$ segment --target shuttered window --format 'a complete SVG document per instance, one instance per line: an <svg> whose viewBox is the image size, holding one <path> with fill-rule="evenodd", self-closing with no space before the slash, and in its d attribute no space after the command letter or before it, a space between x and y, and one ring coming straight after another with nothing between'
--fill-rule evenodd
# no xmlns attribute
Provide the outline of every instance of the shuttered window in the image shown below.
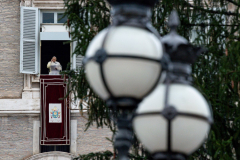
<svg viewBox="0 0 240 160"><path fill-rule="evenodd" d="M76 56L76 68L78 68L82 67L83 63L82 65L82 61L84 57L80 55Z"/></svg>
<svg viewBox="0 0 240 160"><path fill-rule="evenodd" d="M83 63L82 62L84 57L80 55L76 56L76 55L77 54L73 55L73 59L72 64L73 64L72 68L75 69L80 69L78 68L82 67ZM74 42L72 44L72 52L74 52L75 48L77 44L78 43Z"/></svg>
<svg viewBox="0 0 240 160"><path fill-rule="evenodd" d="M28 7L21 7L21 14L20 21L21 19L20 35L21 33L20 40L20 73L33 74L38 74L38 49L39 29L38 12L38 8Z"/></svg>

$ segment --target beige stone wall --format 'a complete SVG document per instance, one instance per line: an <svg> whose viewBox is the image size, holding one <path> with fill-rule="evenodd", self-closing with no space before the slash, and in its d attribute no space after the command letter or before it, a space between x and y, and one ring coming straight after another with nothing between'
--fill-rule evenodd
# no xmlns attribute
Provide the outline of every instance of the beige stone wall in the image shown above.
<svg viewBox="0 0 240 160"><path fill-rule="evenodd" d="M34 121L39 121L39 115L31 116L2 116L2 118L0 114L0 160L20 160L28 158L33 155L33 125ZM96 152L108 150L112 150L112 146L110 142L105 138L107 137L111 138L112 134L108 128L100 128L98 129L94 126L90 127L88 131L84 132L86 120L82 117L78 116L72 116L71 119L73 120L77 120L77 152L76 156L79 154L86 154L92 152Z"/></svg>
<svg viewBox="0 0 240 160"><path fill-rule="evenodd" d="M20 74L19 69L20 71L20 14L20 1L18 0L1 0L0 3L0 27L1 31L0 36L0 98L21 98L21 95L23 87L23 74Z"/></svg>
<svg viewBox="0 0 240 160"><path fill-rule="evenodd" d="M0 117L0 141L1 139L0 146L0 159L3 160L19 160L24 159L32 155L33 151L33 122L34 120L38 120L38 117L22 116L14 116L10 117Z"/></svg>
<svg viewBox="0 0 240 160"><path fill-rule="evenodd" d="M112 136L112 132L107 127L101 128L97 128L96 125L91 126L86 132L84 132L85 128L85 125L87 121L85 118L81 117L73 117L70 119L76 119L77 121L77 154L85 154L93 152L97 152L109 150L112 151L113 149L111 142L109 142L106 138L107 136L110 140Z"/></svg>

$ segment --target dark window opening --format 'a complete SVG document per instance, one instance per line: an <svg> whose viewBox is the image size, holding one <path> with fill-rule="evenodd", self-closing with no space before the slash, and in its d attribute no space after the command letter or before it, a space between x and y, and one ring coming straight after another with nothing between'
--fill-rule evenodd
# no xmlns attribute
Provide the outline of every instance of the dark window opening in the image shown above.
<svg viewBox="0 0 240 160"><path fill-rule="evenodd" d="M70 43L65 44L63 43L68 41L41 41L41 69L40 73L43 74L49 74L49 69L47 68L47 64L50 60L51 62L52 57L55 56L57 57L57 61L61 64L62 68L62 70L66 70L67 68L67 66L70 61Z"/></svg>
<svg viewBox="0 0 240 160"><path fill-rule="evenodd" d="M54 23L54 13L43 13L43 16L42 23Z"/></svg>
<svg viewBox="0 0 240 160"><path fill-rule="evenodd" d="M41 145L41 153L45 152L58 151L70 153L70 145L55 145L49 146L45 145Z"/></svg>

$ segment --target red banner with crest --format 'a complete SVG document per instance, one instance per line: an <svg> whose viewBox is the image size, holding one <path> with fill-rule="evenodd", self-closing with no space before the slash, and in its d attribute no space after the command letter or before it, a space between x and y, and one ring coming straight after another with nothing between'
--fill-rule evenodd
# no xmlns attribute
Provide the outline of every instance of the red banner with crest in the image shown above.
<svg viewBox="0 0 240 160"><path fill-rule="evenodd" d="M40 145L70 145L70 113L68 99L63 97L65 97L67 93L67 85L64 80L61 76L62 75L42 75L40 76L41 94L41 136Z"/></svg>

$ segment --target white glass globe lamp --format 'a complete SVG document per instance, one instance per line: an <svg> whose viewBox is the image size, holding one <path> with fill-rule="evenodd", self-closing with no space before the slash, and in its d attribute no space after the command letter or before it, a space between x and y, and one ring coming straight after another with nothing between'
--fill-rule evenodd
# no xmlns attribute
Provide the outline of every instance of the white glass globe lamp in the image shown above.
<svg viewBox="0 0 240 160"><path fill-rule="evenodd" d="M85 69L88 81L93 90L104 100L115 101L120 106L125 106L130 101L138 103L144 97L152 91L156 86L160 77L162 68L160 62L163 55L163 50L162 45L157 36L145 29L129 26L117 26L101 31L92 41L87 49L85 63Z"/></svg>
<svg viewBox="0 0 240 160"><path fill-rule="evenodd" d="M153 92L140 103L139 107L136 112L136 116L133 121L134 130L139 140L143 143L146 148L153 156L162 157L166 156L168 152L172 157L176 156L181 157L186 157L191 154L199 148L207 137L212 121L212 116L207 102L200 92L193 87L188 85L182 84L171 84L169 87L168 104L167 108L165 105L166 91L166 84L160 84Z"/></svg>

